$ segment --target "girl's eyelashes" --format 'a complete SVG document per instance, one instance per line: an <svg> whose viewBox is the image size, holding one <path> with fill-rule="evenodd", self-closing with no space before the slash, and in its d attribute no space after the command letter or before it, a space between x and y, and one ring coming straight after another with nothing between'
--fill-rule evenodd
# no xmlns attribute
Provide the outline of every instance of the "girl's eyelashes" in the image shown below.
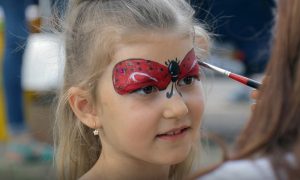
<svg viewBox="0 0 300 180"><path fill-rule="evenodd" d="M150 95L159 91L160 91L156 86L152 85L149 85L132 91L131 90L130 94L136 93L134 94L145 95ZM200 80L199 76L195 75L190 75L188 76L187 76L181 79L177 82L178 86L189 86L194 84L195 80Z"/></svg>
<svg viewBox="0 0 300 180"><path fill-rule="evenodd" d="M197 76L187 76L179 80L177 84L179 85L177 86L186 86L194 84L195 80L199 80L199 77Z"/></svg>
<svg viewBox="0 0 300 180"><path fill-rule="evenodd" d="M135 93L143 95L148 95L156 92L159 91L157 87L153 86L147 86L133 91L130 93Z"/></svg>

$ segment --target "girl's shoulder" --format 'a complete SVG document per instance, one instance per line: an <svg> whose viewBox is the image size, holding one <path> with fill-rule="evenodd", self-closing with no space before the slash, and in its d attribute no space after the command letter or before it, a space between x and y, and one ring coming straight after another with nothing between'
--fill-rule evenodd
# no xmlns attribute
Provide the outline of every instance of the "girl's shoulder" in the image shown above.
<svg viewBox="0 0 300 180"><path fill-rule="evenodd" d="M268 158L261 158L253 160L248 159L246 160L242 160L230 161L223 164L222 166L211 173L204 176L198 179L205 180L216 180L220 179L225 180L233 179L238 180L264 180L266 179L271 180L275 180L276 178L272 168L272 166Z"/></svg>

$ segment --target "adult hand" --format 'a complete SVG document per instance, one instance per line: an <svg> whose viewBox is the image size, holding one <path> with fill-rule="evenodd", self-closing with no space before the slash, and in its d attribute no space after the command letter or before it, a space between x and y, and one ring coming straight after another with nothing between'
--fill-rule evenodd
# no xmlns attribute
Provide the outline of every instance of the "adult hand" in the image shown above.
<svg viewBox="0 0 300 180"><path fill-rule="evenodd" d="M255 100L254 101L251 106L251 109L253 112L256 106L256 103L258 100L259 95L260 91L256 89L257 90L253 90L251 93L251 99Z"/></svg>

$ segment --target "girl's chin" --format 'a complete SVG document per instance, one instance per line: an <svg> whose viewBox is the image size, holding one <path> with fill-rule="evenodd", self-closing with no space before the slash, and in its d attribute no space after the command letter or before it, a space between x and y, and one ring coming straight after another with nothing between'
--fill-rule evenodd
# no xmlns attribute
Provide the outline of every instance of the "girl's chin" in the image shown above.
<svg viewBox="0 0 300 180"><path fill-rule="evenodd" d="M186 160L189 154L188 152L183 152L180 154L168 155L168 158L166 155L165 158L163 161L166 162L163 164L171 165L175 165L181 163Z"/></svg>

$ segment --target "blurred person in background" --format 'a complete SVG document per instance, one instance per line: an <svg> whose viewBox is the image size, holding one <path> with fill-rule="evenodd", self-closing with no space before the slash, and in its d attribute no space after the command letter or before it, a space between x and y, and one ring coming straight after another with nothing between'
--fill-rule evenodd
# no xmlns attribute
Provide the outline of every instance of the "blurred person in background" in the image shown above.
<svg viewBox="0 0 300 180"><path fill-rule="evenodd" d="M300 1L296 0L278 0L277 5L277 13L274 38L270 62L267 67L265 80L258 94L257 102L250 120L245 128L240 135L235 150L225 163L221 163L212 168L200 171L193 175L193 179L197 178L205 180L228 179L285 179L299 179L300 175L300 95L300 5Z"/></svg>
<svg viewBox="0 0 300 180"><path fill-rule="evenodd" d="M244 75L248 77L263 73L269 58L269 44L271 36L271 29L273 22L273 9L275 5L274 0L228 0L224 1L210 0L204 0L200 1L196 0L192 0L192 3L198 10L197 18L201 21L205 22L210 27L212 27L212 33L216 35L215 38L216 42L223 44L230 44L234 47L235 51L232 58L241 61L244 66ZM242 87L229 99L237 102L242 101L249 100L249 88Z"/></svg>
<svg viewBox="0 0 300 180"><path fill-rule="evenodd" d="M16 134L23 133L27 128L24 119L23 104L23 100L21 84L21 76L22 58L24 50L24 46L26 42L29 32L26 20L25 14L25 10L27 5L26 1L22 0L18 1L8 0L1 0L1 6L3 7L5 16L5 45L3 65L4 89L8 123L10 132L12 134Z"/></svg>
<svg viewBox="0 0 300 180"><path fill-rule="evenodd" d="M4 86L6 117L10 138L11 141L15 141L15 139L18 139L27 133L28 129L25 121L24 114L24 110L23 93L21 85L21 71L23 58L24 46L26 42L29 32L26 20L25 14L25 10L27 6L27 2L23 0L18 1L10 0L2 0L0 2L2 7L3 7L5 19L5 35L4 39L5 45L3 60L3 67L2 71ZM17 149L25 150L15 143L9 147L5 156L14 160L19 160L24 157L21 153L16 154ZM11 153L14 151L15 153Z"/></svg>
<svg viewBox="0 0 300 180"><path fill-rule="evenodd" d="M23 91L21 85L21 73L24 49L30 32L29 26L26 17L25 12L27 7L32 4L38 4L37 0L1 0L0 5L3 7L5 20L4 24L5 32L5 45L3 61L3 68L2 70L3 76L5 101L6 117L8 128L9 138L10 136L9 142L6 148L5 157L11 160L19 162L46 159L48 160L52 158L51 148L37 141L32 137L25 119L24 112L24 102Z"/></svg>

